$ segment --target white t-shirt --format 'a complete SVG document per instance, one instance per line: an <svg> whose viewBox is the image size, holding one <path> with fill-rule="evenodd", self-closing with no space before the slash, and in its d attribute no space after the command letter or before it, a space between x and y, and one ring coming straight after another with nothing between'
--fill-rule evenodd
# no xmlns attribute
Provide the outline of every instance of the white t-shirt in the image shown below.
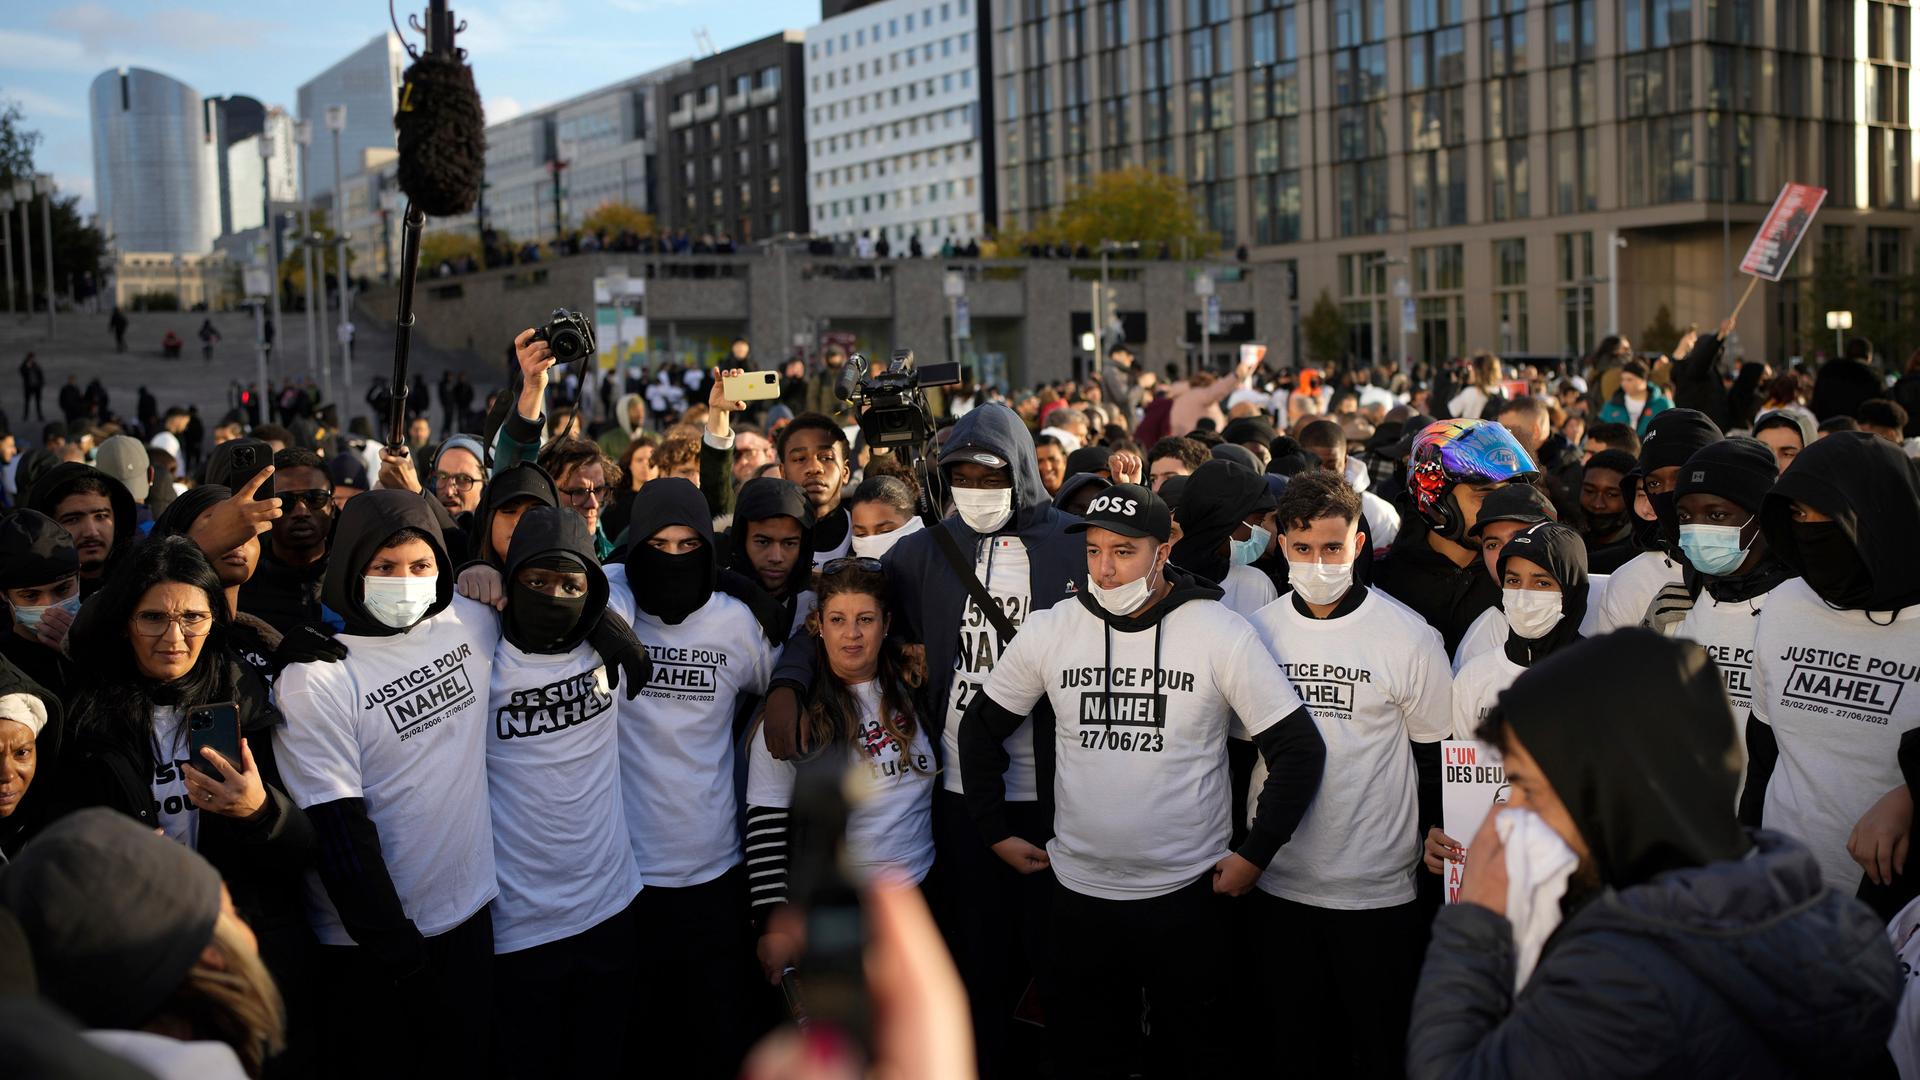
<svg viewBox="0 0 1920 1080"><path fill-rule="evenodd" d="M1802 579L1794 578L1773 589L1758 621L1754 647L1752 710L1755 717L1771 725L1780 752L1765 795L1764 825L1799 839L1812 850L1829 885L1852 896L1864 872L1846 851L1846 841L1861 815L1890 790L1904 782L1896 758L1901 735L1920 722L1920 608L1909 607L1896 614L1832 610Z"/></svg>
<svg viewBox="0 0 1920 1080"><path fill-rule="evenodd" d="M1479 419L1490 400L1489 394L1477 386L1468 386L1448 401L1448 408L1454 417L1470 419Z"/></svg>
<svg viewBox="0 0 1920 1080"><path fill-rule="evenodd" d="M1271 579L1264 573L1254 567L1245 565L1232 565L1220 584L1224 594L1220 602L1244 618L1252 619L1253 614L1274 601L1279 594Z"/></svg>
<svg viewBox="0 0 1920 1080"><path fill-rule="evenodd" d="M494 851L499 890L492 912L495 953L508 953L567 938L591 929L625 909L641 889L642 877L632 855L620 790L617 713L600 656L584 643L566 654L529 654L502 638L496 647L488 711L490 731L486 751Z"/></svg>
<svg viewBox="0 0 1920 1080"><path fill-rule="evenodd" d="M1599 634L1641 625L1654 598L1667 584L1678 584L1682 579L1682 568L1657 550L1640 553L1619 568L1609 577L1606 588L1599 601L1600 615L1594 630Z"/></svg>
<svg viewBox="0 0 1920 1080"><path fill-rule="evenodd" d="M669 626L636 607L627 584L624 566L609 565L610 606L625 617L650 654L654 674L637 698L618 700L623 805L630 839L642 875L649 886L684 887L712 881L742 860L735 806L733 719L741 695L764 695L771 676L774 655L751 611L742 603L718 591L680 624Z"/></svg>
<svg viewBox="0 0 1920 1080"><path fill-rule="evenodd" d="M1327 749L1320 790L1293 835L1262 874L1258 887L1269 894L1317 907L1348 910L1386 907L1412 902L1422 846L1417 824L1416 771L1409 740L1425 743L1445 739L1450 729L1450 676L1441 635L1408 610L1371 590L1355 610L1337 619L1319 620L1300 613L1290 595L1264 607L1250 621L1313 716ZM1263 759L1256 763L1248 796L1248 815L1252 818L1268 771Z"/></svg>
<svg viewBox="0 0 1920 1080"><path fill-rule="evenodd" d="M155 767L152 789L159 825L166 836L192 849L197 849L199 810L187 787L185 771L189 766L192 755L178 709L170 706L154 706L152 716L153 744Z"/></svg>
<svg viewBox="0 0 1920 1080"><path fill-rule="evenodd" d="M425 937L441 934L462 924L497 894L485 757L491 721L485 710L499 620L493 608L456 596L448 607L404 633L385 637L340 634L349 655L337 663L313 662L288 666L274 686L274 696L287 722L275 730L278 764L289 795L302 808L348 798L364 798L368 816L379 831L383 858L405 911ZM315 933L324 944L353 945L316 875L308 877Z"/></svg>
<svg viewBox="0 0 1920 1080"><path fill-rule="evenodd" d="M862 881L882 866L897 868L918 884L926 875L935 860L931 816L935 762L924 724L916 726L908 753L887 732L878 718L879 683L871 681L851 687L860 709L858 737L847 746L850 782L861 786L863 797L852 799L846 825L847 856ZM752 741L748 758L747 804L775 808L790 808L796 772L793 762L774 759L766 747L763 727Z"/></svg>
<svg viewBox="0 0 1920 1080"><path fill-rule="evenodd" d="M945 768L940 781L945 791L963 795L958 746L960 722L969 704L993 672L1001 650L998 635L977 604L969 597L964 606L955 655L955 668L948 700L948 714L942 735ZM975 565L975 574L1018 631L1032 612L1030 562L1024 543L1016 536L995 536L990 543L980 543ZM1038 794L1032 726L1030 717L1003 744L1011 759L1005 779L1007 801L1037 802Z"/></svg>
<svg viewBox="0 0 1920 1080"><path fill-rule="evenodd" d="M1489 608L1476 618L1456 648L1452 663L1452 669L1456 676L1466 662L1483 652L1504 646L1510 633L1504 610L1496 606ZM1609 575L1589 575L1589 602L1579 628L1583 637L1594 637L1598 631L1603 597L1609 582Z"/></svg>
<svg viewBox="0 0 1920 1080"><path fill-rule="evenodd" d="M802 592L796 601L793 619L788 634L789 638L803 628L817 601L817 594L811 589Z"/></svg>
<svg viewBox="0 0 1920 1080"><path fill-rule="evenodd" d="M1752 701L1754 646L1761 612L1770 593L1764 593L1741 601L1720 603L1704 590L1682 621L1667 628L1669 636L1695 641L1707 651L1721 671L1732 712L1743 782L1747 759L1745 728Z"/></svg>
<svg viewBox="0 0 1920 1080"><path fill-rule="evenodd" d="M1650 399L1648 395L1642 395L1637 398L1630 396L1623 395L1622 401L1627 415L1626 425L1637 427L1640 418L1647 406Z"/></svg>
<svg viewBox="0 0 1920 1080"><path fill-rule="evenodd" d="M1396 539L1401 523L1399 512L1391 503L1369 491L1361 491L1360 496L1363 516L1367 533L1375 551L1383 551L1391 547Z"/></svg>
<svg viewBox="0 0 1920 1080"><path fill-rule="evenodd" d="M1237 713L1255 736L1301 707L1297 696L1248 622L1214 600L1188 600L1153 626L1133 632L1115 631L1075 598L1034 613L987 680L986 693L1013 714L1026 715L1044 695L1056 711L1055 835L1046 847L1059 882L1081 894L1116 900L1145 899L1173 892L1195 881L1228 853L1230 796L1226 751L1229 712Z"/></svg>
<svg viewBox="0 0 1920 1080"><path fill-rule="evenodd" d="M1455 675L1451 700L1451 738L1459 740L1476 740L1475 731L1495 702L1499 694L1511 685L1526 669L1509 658L1503 647L1483 652L1466 662Z"/></svg>

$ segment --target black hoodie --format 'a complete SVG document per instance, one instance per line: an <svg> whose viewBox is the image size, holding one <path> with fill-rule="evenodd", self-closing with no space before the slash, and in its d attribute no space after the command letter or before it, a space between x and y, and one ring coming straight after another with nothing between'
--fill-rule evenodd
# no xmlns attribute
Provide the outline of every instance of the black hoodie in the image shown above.
<svg viewBox="0 0 1920 1080"><path fill-rule="evenodd" d="M1510 538L1498 554L1497 573L1503 581L1507 564L1511 558L1523 558L1545 569L1561 587L1562 618L1547 634L1538 639L1528 639L1510 630L1505 646L1508 658L1521 667L1527 667L1581 639L1579 629L1587 610L1590 592L1585 544L1577 532L1555 522L1548 521L1535 524Z"/></svg>
<svg viewBox="0 0 1920 1080"><path fill-rule="evenodd" d="M1799 501L1830 516L1857 549L1871 583L1863 594L1843 606L1870 611L1896 610L1920 603L1920 561L1914 557L1914 542L1920 535L1920 482L1911 463L1893 444L1864 432L1835 432L1816 441L1804 449L1763 500L1761 511L1762 527L1771 551L1795 573L1812 582L1807 573L1809 561L1797 540L1791 516L1792 502Z"/></svg>
<svg viewBox="0 0 1920 1080"><path fill-rule="evenodd" d="M321 595L327 607L342 616L347 634L382 637L405 633L378 621L363 604L363 577L375 554L399 531L415 528L426 536L439 568L436 600L420 620L432 619L452 602L454 574L439 522L429 498L399 489L366 492L348 501L335 527Z"/></svg>
<svg viewBox="0 0 1920 1080"><path fill-rule="evenodd" d="M1182 538L1172 548L1172 561L1179 567L1217 585L1226 578L1232 561L1218 549L1253 510L1272 506L1273 500L1263 476L1226 460L1214 460L1204 463L1190 475L1175 515L1182 528Z"/></svg>
<svg viewBox="0 0 1920 1080"><path fill-rule="evenodd" d="M23 505L55 519L55 509L81 480L97 480L105 485L114 518L114 541L102 574L90 580L82 579L83 592L91 592L130 547L137 533L138 507L130 491L110 475L84 463L65 462L53 467L35 481Z"/></svg>
<svg viewBox="0 0 1920 1080"><path fill-rule="evenodd" d="M469 561L485 563L499 569L503 563L505 554L491 550L491 528L494 515L500 508L517 499L531 498L541 507L558 507L557 491L551 477L534 462L524 461L494 475L486 484L481 500L471 517L470 551L466 552Z"/></svg>
<svg viewBox="0 0 1920 1080"><path fill-rule="evenodd" d="M815 520L812 506L801 486L777 477L757 477L743 485L734 501L732 524L728 532L727 567L751 579L758 585L760 580L746 549L746 527L749 523L782 516L793 518L802 527L801 547L780 599L790 611L797 597L809 587L814 551L812 536Z"/></svg>
<svg viewBox="0 0 1920 1080"><path fill-rule="evenodd" d="M628 532L631 542L624 559L628 584L638 608L675 624L710 600L719 567L710 512L699 488L683 478L667 477L648 482L635 497L630 514ZM699 551L677 556L667 556L648 545L648 540L662 529L679 525L693 529L703 542Z"/></svg>

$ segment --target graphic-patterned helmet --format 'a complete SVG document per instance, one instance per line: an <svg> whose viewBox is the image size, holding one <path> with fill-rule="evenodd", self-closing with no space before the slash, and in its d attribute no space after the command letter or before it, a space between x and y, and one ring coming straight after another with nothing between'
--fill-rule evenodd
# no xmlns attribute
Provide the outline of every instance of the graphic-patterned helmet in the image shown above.
<svg viewBox="0 0 1920 1080"><path fill-rule="evenodd" d="M1454 419L1432 422L1415 437L1408 465L1408 487L1418 510L1435 531L1447 539L1460 539L1468 527L1452 494L1459 483L1480 484L1500 483L1529 477L1538 471L1529 455L1508 430L1498 422L1475 419Z"/></svg>

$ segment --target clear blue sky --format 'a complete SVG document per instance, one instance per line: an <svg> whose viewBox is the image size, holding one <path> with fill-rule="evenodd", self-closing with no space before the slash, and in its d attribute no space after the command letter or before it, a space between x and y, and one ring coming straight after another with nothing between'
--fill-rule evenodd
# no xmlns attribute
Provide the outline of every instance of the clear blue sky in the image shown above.
<svg viewBox="0 0 1920 1080"><path fill-rule="evenodd" d="M204 95L246 94L292 110L297 87L389 25L387 5L379 0L109 0L41 5L7 0L0 10L0 97L21 105L27 126L44 134L35 158L39 170L53 173L63 192L82 194L84 209L91 210L93 185L86 89L101 71L124 65L150 68L186 82ZM491 122L693 55L696 29L706 27L716 48L723 49L781 30L819 22L818 0L530 0L451 0L456 15L469 23L459 42L467 50ZM425 12L425 0L396 0L395 9L408 41L420 45L406 21L410 9Z"/></svg>

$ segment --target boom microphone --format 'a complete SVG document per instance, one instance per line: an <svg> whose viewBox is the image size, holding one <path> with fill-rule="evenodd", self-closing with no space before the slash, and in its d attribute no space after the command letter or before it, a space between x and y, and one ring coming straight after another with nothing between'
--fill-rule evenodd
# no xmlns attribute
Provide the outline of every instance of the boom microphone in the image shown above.
<svg viewBox="0 0 1920 1080"><path fill-rule="evenodd" d="M451 47L451 33L445 51L431 47L407 69L395 118L398 154L397 180L401 189L423 213L436 217L460 216L474 209L484 178L485 126L483 110L471 71Z"/></svg>

